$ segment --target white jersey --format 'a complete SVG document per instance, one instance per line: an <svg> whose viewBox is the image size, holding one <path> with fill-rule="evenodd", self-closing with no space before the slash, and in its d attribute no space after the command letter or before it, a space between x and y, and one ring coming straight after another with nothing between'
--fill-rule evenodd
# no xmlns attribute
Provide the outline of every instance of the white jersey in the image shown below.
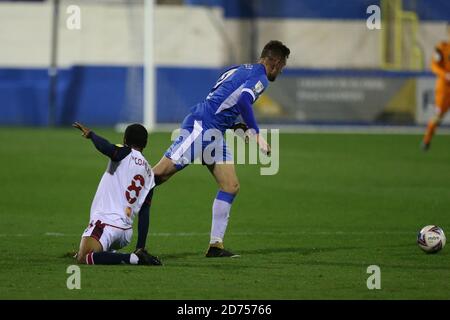
<svg viewBox="0 0 450 320"><path fill-rule="evenodd" d="M92 221L100 220L104 223L123 228L128 228L132 227L133 219L138 213L149 191L155 186L154 175L150 166L142 154L138 150L131 149L131 151L123 160L115 162L110 160L106 171L103 175L96 192L91 208L90 216Z"/></svg>

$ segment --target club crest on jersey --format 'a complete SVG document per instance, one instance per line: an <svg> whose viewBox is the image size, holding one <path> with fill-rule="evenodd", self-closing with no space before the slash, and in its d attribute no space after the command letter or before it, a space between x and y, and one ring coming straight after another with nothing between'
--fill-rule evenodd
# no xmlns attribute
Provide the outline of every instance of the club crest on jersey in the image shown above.
<svg viewBox="0 0 450 320"><path fill-rule="evenodd" d="M253 89L253 92L256 94L260 94L264 89L264 87L262 83L260 82L262 81L258 81Z"/></svg>

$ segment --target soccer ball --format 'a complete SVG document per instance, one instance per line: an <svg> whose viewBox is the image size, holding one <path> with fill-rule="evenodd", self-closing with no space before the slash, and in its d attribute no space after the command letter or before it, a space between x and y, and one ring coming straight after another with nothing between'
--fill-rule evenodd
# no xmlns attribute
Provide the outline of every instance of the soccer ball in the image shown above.
<svg viewBox="0 0 450 320"><path fill-rule="evenodd" d="M417 243L421 249L428 253L435 253L439 251L444 247L446 242L446 238L443 229L435 225L429 225L422 228L419 232L417 238Z"/></svg>

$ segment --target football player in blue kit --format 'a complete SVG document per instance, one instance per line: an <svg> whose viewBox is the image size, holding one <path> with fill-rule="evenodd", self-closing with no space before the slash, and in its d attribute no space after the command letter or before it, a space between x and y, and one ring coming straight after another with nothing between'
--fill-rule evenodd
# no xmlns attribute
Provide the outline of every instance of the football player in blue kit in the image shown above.
<svg viewBox="0 0 450 320"><path fill-rule="evenodd" d="M269 81L273 82L282 71L286 64L290 51L282 42L274 40L267 43L264 47L258 62L254 64L245 64L231 67L222 74L207 96L205 100L193 106L181 125L181 133L166 152L157 165L153 169L157 186L166 181L173 175L200 157L202 162L206 165L218 184L219 190L213 203L212 212L212 225L209 246L205 257L233 257L238 256L224 248L223 241L226 230L233 201L239 190L239 183L231 155L223 139L223 135L227 129L236 128L237 117L241 116L250 132L256 140L262 152L270 155L270 147L263 137L259 134L259 129L254 116L252 105L264 91L268 87ZM205 154L209 147L214 151L209 153L211 159L205 159Z"/></svg>

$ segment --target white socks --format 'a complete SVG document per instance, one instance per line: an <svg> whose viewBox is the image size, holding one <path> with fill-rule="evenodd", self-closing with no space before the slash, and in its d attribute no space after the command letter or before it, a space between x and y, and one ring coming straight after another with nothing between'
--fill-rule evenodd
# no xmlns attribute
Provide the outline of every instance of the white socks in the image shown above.
<svg viewBox="0 0 450 320"><path fill-rule="evenodd" d="M223 191L219 191L213 203L212 212L212 225L211 230L210 245L218 242L222 243L227 228L229 216L231 208L232 203L234 199L235 195Z"/></svg>
<svg viewBox="0 0 450 320"><path fill-rule="evenodd" d="M130 255L130 264L134 264L134 265L138 264L139 259L136 254L132 253Z"/></svg>

